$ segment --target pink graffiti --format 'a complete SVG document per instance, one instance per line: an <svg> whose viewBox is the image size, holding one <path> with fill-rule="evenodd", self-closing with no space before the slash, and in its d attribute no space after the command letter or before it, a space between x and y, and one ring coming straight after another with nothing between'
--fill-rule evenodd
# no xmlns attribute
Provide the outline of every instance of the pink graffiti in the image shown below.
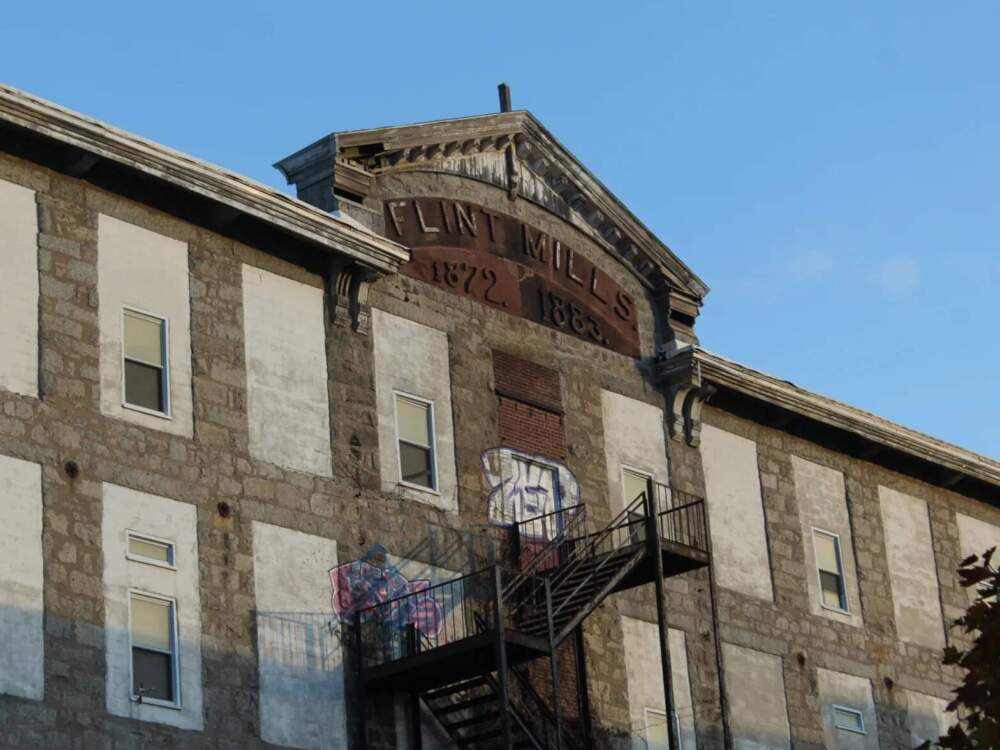
<svg viewBox="0 0 1000 750"><path fill-rule="evenodd" d="M428 638L438 635L443 620L441 606L429 595L418 595L430 588L430 581L426 579L407 580L394 566L382 567L361 559L330 569L333 607L343 622L353 623L357 611L396 600L395 604L386 605L389 610L396 607L395 611L385 613L401 626L412 624Z"/></svg>

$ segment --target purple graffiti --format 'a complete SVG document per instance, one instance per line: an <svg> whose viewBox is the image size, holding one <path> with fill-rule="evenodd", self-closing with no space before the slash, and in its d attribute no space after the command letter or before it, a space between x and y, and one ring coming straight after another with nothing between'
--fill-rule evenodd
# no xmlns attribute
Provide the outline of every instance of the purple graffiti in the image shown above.
<svg viewBox="0 0 1000 750"><path fill-rule="evenodd" d="M400 611L393 614L393 620L402 625L413 625L426 636L433 638L439 633L443 619L441 608L430 596L418 595L430 588L430 581L426 579L408 580L396 567L377 565L364 558L330 569L333 607L343 623L353 623L357 611L395 600ZM378 547L365 557L384 557L384 552Z"/></svg>

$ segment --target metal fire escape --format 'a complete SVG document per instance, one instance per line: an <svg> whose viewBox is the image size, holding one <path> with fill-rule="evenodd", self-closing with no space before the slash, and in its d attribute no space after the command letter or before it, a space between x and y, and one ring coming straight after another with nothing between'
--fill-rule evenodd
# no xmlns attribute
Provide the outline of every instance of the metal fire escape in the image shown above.
<svg viewBox="0 0 1000 750"><path fill-rule="evenodd" d="M665 686L669 684L669 657L665 644L666 622L662 579L707 566L710 559L709 530L703 501L654 483L606 526L594 532L583 504L518 523L509 530L515 567L497 565L358 611L353 638L357 659L360 735L365 746L365 697L383 692L406 693L411 697L415 750L420 750L420 702L431 712L458 748L558 750L585 750L588 727L568 721L560 713L560 675L555 651L610 594L652 583L656 585ZM549 700L540 695L527 674L530 663L547 659L551 684ZM670 690L664 690L669 717L672 706Z"/></svg>

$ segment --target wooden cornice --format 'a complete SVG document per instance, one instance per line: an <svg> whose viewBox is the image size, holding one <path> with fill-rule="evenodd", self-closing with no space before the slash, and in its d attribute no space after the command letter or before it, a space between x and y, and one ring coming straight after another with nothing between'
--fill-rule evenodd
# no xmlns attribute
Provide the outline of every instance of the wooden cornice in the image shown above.
<svg viewBox="0 0 1000 750"><path fill-rule="evenodd" d="M661 384L675 391L713 388L712 404L741 411L751 416L764 417L771 426L788 430L794 423L796 432L807 437L814 435L838 436L842 447L867 460L889 464L895 469L905 471L904 465L914 468L913 474L930 483L964 492L974 483L978 485L973 495L1000 505L1000 462L917 431L729 360L698 347L687 346L665 354L656 365Z"/></svg>
<svg viewBox="0 0 1000 750"><path fill-rule="evenodd" d="M234 217L245 216L325 252L349 257L356 263L379 272L392 272L410 258L407 249L390 240L345 222L300 200L238 174L118 129L0 83L0 124L22 129L71 149L78 155L62 171L81 177L103 159L208 201L216 206L215 215Z"/></svg>

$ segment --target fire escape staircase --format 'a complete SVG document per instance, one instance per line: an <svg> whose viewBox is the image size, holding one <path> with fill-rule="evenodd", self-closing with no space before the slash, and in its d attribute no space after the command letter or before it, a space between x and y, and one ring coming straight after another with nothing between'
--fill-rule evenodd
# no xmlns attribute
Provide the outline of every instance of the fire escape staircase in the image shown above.
<svg viewBox="0 0 1000 750"><path fill-rule="evenodd" d="M703 500L652 483L648 492L641 495L609 523L596 532L582 504L517 523L510 531L519 567L510 571L496 565L357 612L354 631L362 720L365 713L363 696L386 690L407 692L425 705L458 748L561 750L584 750L586 743L558 713L559 676L554 652L610 594L706 566L709 562L709 537ZM550 703L539 694L526 674L529 662L548 659L555 698Z"/></svg>

